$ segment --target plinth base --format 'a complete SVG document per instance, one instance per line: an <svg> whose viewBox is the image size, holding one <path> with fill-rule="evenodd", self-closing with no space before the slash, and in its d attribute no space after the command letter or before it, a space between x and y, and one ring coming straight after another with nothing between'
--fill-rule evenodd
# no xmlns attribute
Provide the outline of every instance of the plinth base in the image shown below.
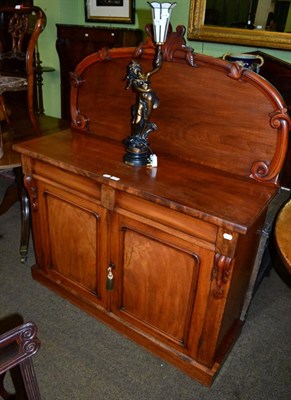
<svg viewBox="0 0 291 400"><path fill-rule="evenodd" d="M123 157L123 161L125 164L137 167L142 166L146 166L149 162L149 158L150 154L149 151L136 153L134 152L127 151L125 155Z"/></svg>

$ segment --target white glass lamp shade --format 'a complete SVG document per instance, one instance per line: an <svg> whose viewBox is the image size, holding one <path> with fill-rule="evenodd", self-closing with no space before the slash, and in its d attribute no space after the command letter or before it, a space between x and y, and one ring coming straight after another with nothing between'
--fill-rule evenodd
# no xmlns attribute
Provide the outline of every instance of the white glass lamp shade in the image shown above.
<svg viewBox="0 0 291 400"><path fill-rule="evenodd" d="M154 39L157 44L161 44L165 43L169 25L171 12L174 7L176 6L176 2L172 3L168 2L158 3L160 2L148 2L152 9L152 13L154 33Z"/></svg>

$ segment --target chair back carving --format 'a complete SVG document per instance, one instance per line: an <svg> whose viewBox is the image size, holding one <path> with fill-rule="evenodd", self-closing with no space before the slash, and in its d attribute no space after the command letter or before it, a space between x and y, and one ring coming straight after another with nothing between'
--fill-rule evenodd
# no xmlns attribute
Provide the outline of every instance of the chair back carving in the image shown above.
<svg viewBox="0 0 291 400"><path fill-rule="evenodd" d="M12 40L12 49L10 53L9 52L9 56L22 59L24 56L25 58L25 52L22 51L23 42L25 35L29 34L29 19L27 14L17 15L19 14L15 14L10 18L9 25L9 33L11 34Z"/></svg>
<svg viewBox="0 0 291 400"><path fill-rule="evenodd" d="M4 7L0 8L0 19L1 23L0 38L0 49L1 73L15 75L15 73L28 75L33 72L34 54L35 49L39 36L44 29L46 24L46 17L43 11L38 6L33 6L31 7L25 7L18 9L10 7ZM14 71L13 68L13 61L17 60L25 63L22 67Z"/></svg>
<svg viewBox="0 0 291 400"><path fill-rule="evenodd" d="M0 74L3 75L25 77L27 80L27 94L28 112L35 128L37 124L33 122L34 116L34 84L35 76L34 72L35 66L35 51L38 39L46 25L46 16L42 9L36 6L18 8L8 7L0 7Z"/></svg>

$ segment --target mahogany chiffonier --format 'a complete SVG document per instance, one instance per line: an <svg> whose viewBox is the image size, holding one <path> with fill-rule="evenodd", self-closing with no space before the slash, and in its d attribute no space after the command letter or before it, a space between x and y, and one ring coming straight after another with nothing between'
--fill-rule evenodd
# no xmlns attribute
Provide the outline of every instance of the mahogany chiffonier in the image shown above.
<svg viewBox="0 0 291 400"><path fill-rule="evenodd" d="M14 149L21 153L25 183L30 199L36 260L31 272L34 278L97 318L179 368L203 384L210 385L243 326L240 316L249 282L267 209L279 188L278 175L283 164L288 143L289 117L282 97L270 83L257 74L236 64L195 53L184 44L185 27L179 26L176 32L170 32L163 50L164 61L161 70L152 77L152 85L161 103L150 118L159 127L150 136L150 147L158 157L158 168L134 167L123 162L124 148L123 141L130 135L131 107L135 102L135 93L124 89L128 63L135 58L145 72L151 70L155 49L150 39L137 48L104 49L89 56L79 63L71 77L71 129L17 144Z"/></svg>

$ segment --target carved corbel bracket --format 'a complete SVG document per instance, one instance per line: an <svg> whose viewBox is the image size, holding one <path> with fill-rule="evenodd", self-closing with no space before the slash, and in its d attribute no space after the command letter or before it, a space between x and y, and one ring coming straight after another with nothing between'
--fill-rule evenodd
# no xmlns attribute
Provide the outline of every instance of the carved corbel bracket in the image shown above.
<svg viewBox="0 0 291 400"><path fill-rule="evenodd" d="M216 284L215 288L213 292L213 295L215 299L219 299L223 298L224 292L224 287L229 280L231 272L231 268L232 258L227 256L225 256L219 253L216 253L214 262L214 266L212 272L212 280L215 280Z"/></svg>
<svg viewBox="0 0 291 400"><path fill-rule="evenodd" d="M37 211L38 209L38 194L37 181L30 176L25 176L24 180L24 184L28 192L28 193L30 200L31 209L34 211Z"/></svg>
<svg viewBox="0 0 291 400"><path fill-rule="evenodd" d="M229 71L228 76L233 79L236 80L240 80L242 77L243 73L245 70L245 68L241 67L238 63L232 62L234 63L229 63Z"/></svg>

